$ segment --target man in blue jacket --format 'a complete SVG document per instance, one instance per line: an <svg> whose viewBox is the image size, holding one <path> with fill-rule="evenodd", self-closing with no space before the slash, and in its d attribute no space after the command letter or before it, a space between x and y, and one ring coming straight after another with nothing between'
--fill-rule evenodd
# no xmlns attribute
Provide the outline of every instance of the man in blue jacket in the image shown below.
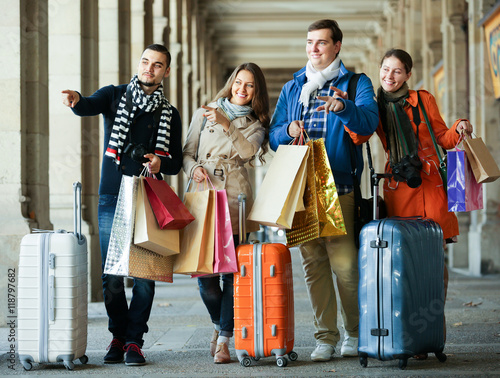
<svg viewBox="0 0 500 378"><path fill-rule="evenodd" d="M340 338L337 322L337 304L332 272L335 273L340 298L345 334L341 349L341 356L357 356L359 315L358 308L358 281L357 250L354 238L354 200L349 141L349 136L356 145L357 172L360 178L363 166L361 145L375 130L378 124L378 110L372 83L368 77L361 75L357 84L355 99L347 99L348 82L354 73L347 70L338 56L342 45L342 33L336 21L327 19L314 22L308 29L306 49L308 61L306 66L294 74L294 79L286 83L280 94L270 127L270 146L275 151L280 144L288 144L305 129L311 139L323 138L336 184L347 232L344 237L320 238L299 245L305 276L306 284L314 316L316 347L311 356L312 361L330 361L335 351L335 347Z"/></svg>
<svg viewBox="0 0 500 378"><path fill-rule="evenodd" d="M89 97L83 97L78 92L70 90L62 90L62 100L77 116L91 116L102 114L104 119L104 155L102 162L98 210L99 233L103 268L106 260L111 230L122 176L139 176L144 167L148 167L151 172L161 179L163 174L176 175L182 167L182 126L179 114L176 108L172 106L164 96L162 82L170 73L170 54L164 45L154 44L147 47L142 54L137 71L130 83L117 86L111 85L101 88ZM145 365L145 359L141 349L143 345L143 334L148 331L147 323L151 311L155 289L155 281L134 278L131 301L128 307L124 286L123 277L103 273L102 278L105 304L109 320L108 327L113 336L104 360L105 363L118 363L123 362L125 350L125 365Z"/></svg>

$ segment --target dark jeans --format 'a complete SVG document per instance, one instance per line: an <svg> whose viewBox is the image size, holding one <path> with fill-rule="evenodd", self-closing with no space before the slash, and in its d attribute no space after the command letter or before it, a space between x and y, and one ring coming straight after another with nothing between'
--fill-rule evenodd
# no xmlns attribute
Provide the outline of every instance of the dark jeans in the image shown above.
<svg viewBox="0 0 500 378"><path fill-rule="evenodd" d="M124 286L124 278L119 276L104 274L102 276L104 300L109 320L108 327L113 336L121 339L128 343L132 342L138 344L142 349L143 341L142 337L144 333L148 332L147 322L149 319L155 291L155 281L136 278L133 279L134 283L132 290L132 298L128 307ZM113 195L101 195L99 199L98 212L99 232L102 261L102 269L104 270L110 236L117 200L117 196Z"/></svg>
<svg viewBox="0 0 500 378"><path fill-rule="evenodd" d="M223 274L223 275L205 278L199 276L198 281L201 297L210 315L212 323L220 325L221 332L220 330L220 336L233 337L234 319L233 274ZM238 245L238 235L233 236L235 247Z"/></svg>

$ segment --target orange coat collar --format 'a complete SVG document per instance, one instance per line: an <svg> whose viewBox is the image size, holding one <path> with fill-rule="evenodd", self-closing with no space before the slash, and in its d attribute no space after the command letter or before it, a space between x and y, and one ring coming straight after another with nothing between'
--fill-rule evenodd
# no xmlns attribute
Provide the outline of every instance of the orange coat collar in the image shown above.
<svg viewBox="0 0 500 378"><path fill-rule="evenodd" d="M409 90L409 96L406 100L412 107L416 107L418 104L418 100L417 91L413 90Z"/></svg>

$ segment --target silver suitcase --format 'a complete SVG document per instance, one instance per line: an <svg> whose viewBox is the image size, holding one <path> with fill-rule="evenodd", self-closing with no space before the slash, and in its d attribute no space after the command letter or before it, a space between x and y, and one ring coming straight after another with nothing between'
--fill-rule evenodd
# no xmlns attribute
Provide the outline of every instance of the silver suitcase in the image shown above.
<svg viewBox="0 0 500 378"><path fill-rule="evenodd" d="M23 237L20 250L18 292L18 348L19 358L25 370L31 370L33 362L38 363L62 362L69 371L74 368L74 360L79 359L81 363L87 363L89 358L85 355L87 342L87 306L88 302L87 291L87 242L81 231L81 184L78 182L73 185L75 197L74 209L75 229L74 233L61 230L32 233Z"/></svg>

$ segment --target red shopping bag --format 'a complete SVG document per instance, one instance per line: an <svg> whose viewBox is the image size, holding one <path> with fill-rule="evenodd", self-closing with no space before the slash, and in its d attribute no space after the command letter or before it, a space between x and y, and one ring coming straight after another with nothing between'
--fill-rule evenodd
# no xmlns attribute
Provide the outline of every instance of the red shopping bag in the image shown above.
<svg viewBox="0 0 500 378"><path fill-rule="evenodd" d="M153 211L161 229L182 229L195 219L180 199L166 182L162 180L158 180L153 177L144 177L144 187Z"/></svg>
<svg viewBox="0 0 500 378"><path fill-rule="evenodd" d="M233 273L238 271L238 267L235 250L229 208L227 198L226 190L217 190L216 195L216 208L215 231L214 265L214 273Z"/></svg>

